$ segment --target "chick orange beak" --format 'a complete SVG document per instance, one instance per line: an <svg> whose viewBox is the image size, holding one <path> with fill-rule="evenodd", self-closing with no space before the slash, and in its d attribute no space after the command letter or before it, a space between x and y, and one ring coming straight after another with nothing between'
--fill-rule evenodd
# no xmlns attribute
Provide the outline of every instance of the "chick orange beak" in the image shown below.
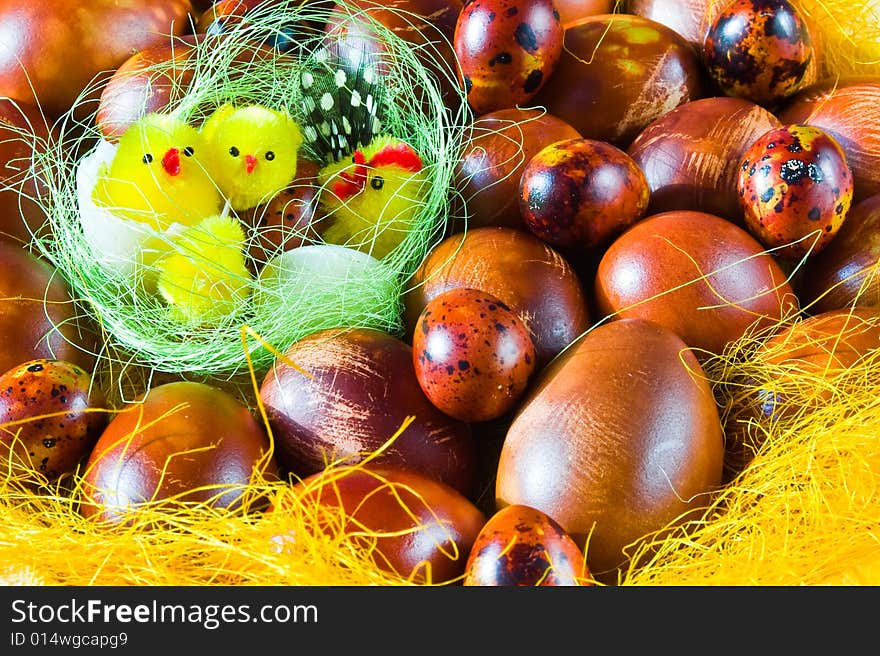
<svg viewBox="0 0 880 656"><path fill-rule="evenodd" d="M178 175L180 172L180 159L179 150L176 148L170 148L165 154L162 159L162 166L169 175L174 176Z"/></svg>
<svg viewBox="0 0 880 656"><path fill-rule="evenodd" d="M252 173L257 163L256 157L252 155L245 155L245 167L248 174Z"/></svg>

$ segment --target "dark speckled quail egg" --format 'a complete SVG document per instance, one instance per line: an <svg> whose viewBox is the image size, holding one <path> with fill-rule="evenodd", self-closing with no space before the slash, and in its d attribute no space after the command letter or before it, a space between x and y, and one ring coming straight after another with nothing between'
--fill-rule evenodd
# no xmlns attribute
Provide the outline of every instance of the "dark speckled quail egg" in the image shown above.
<svg viewBox="0 0 880 656"><path fill-rule="evenodd" d="M536 367L535 347L528 330L515 313L499 299L489 294L469 288L457 288L442 293L427 303L416 325L413 337L413 360L419 384L432 403L447 415L466 422L491 420L502 416L512 409L525 390Z"/></svg>

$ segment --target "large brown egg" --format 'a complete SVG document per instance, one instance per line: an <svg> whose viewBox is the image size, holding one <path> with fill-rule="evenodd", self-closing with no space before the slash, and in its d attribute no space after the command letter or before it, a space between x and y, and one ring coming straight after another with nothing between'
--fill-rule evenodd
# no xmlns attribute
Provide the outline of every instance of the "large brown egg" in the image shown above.
<svg viewBox="0 0 880 656"><path fill-rule="evenodd" d="M522 172L532 157L543 148L557 141L577 138L581 135L567 123L538 109L508 108L486 114L476 119L470 128L470 140L465 144L462 157L456 165L456 186L466 203L467 227L471 229L486 226L504 226L514 228L524 228L518 204L518 191Z"/></svg>
<svg viewBox="0 0 880 656"><path fill-rule="evenodd" d="M611 13L615 9L616 0L554 0L554 4L560 16L561 21L564 27L569 24L588 16Z"/></svg>
<svg viewBox="0 0 880 656"><path fill-rule="evenodd" d="M94 363L95 336L89 321L81 318L82 309L76 306L69 287L50 264L34 256L17 243L0 241L0 371L5 371L32 359L55 359L68 361L90 371Z"/></svg>
<svg viewBox="0 0 880 656"><path fill-rule="evenodd" d="M592 584L582 551L575 542L556 521L542 511L523 505L509 505L499 510L490 517L477 536L468 558L463 585L468 586L572 586Z"/></svg>
<svg viewBox="0 0 880 656"><path fill-rule="evenodd" d="M315 474L297 483L293 489L294 499L303 505L306 513L315 516L319 528L331 536L349 535L365 549L369 549L371 560L381 569L422 584L446 584L460 581L471 547L486 519L484 514L468 499L450 486L417 472L393 467L371 467L350 468L342 467ZM285 503L277 508L283 512Z"/></svg>
<svg viewBox="0 0 880 656"><path fill-rule="evenodd" d="M450 236L433 248L409 282L404 297L406 321L409 335L413 334L419 316L429 301L447 290L458 288L471 288L494 295L519 316L531 334L540 368L589 328L590 317L586 298L579 279L569 264L558 252L535 236L524 231L498 227L485 227Z"/></svg>
<svg viewBox="0 0 880 656"><path fill-rule="evenodd" d="M87 4L77 0L7 0L0 10L0 95L38 103L49 116L56 117L67 111L95 76L115 70L136 51L168 39L168 35L182 36L188 30L192 6L189 0L149 0L121 3L117 0L91 0Z"/></svg>
<svg viewBox="0 0 880 656"><path fill-rule="evenodd" d="M639 318L652 321L673 331L692 347L717 354L722 352L727 344L741 337L750 329L759 329L773 324L796 309L796 299L784 272L758 241L743 229L717 216L693 211L676 211L651 216L637 223L611 245L600 262L595 282L596 303L603 315L613 315L617 318Z"/></svg>
<svg viewBox="0 0 880 656"><path fill-rule="evenodd" d="M31 360L0 374L0 444L10 449L19 462L41 473L50 481L74 471L79 462L88 456L94 444L107 423L109 411L105 412L105 399L103 393L92 385L92 377L83 369L71 363L60 360Z"/></svg>
<svg viewBox="0 0 880 656"><path fill-rule="evenodd" d="M393 336L373 329L330 329L314 333L294 343L267 374L261 384L260 393L275 439L277 456L281 465L298 476L312 475L334 462L354 464L375 452L406 426L395 441L373 460L376 464L406 467L444 482L467 496L475 491L476 453L470 426L446 415L432 405L421 389L415 373L411 346ZM406 425L407 417L414 417L412 423Z"/></svg>
<svg viewBox="0 0 880 656"><path fill-rule="evenodd" d="M777 112L780 120L787 124L802 123L823 129L833 136L843 149L853 173L854 183L853 200L857 202L880 192L880 76L870 78L830 79L807 88L790 98L783 108Z"/></svg>
<svg viewBox="0 0 880 656"><path fill-rule="evenodd" d="M807 261L795 277L795 288L803 303L811 313L820 313L851 306L880 306L880 280L878 266L880 259L880 194L875 194L852 207L838 233L823 251Z"/></svg>
<svg viewBox="0 0 880 656"><path fill-rule="evenodd" d="M584 137L608 142L625 149L636 135L651 122L678 106L703 95L702 68L699 59L684 39L668 27L640 16L617 14L611 15L589 16L566 27L564 42L564 51L553 75L533 100L534 104L545 106L549 112L572 125Z"/></svg>
<svg viewBox="0 0 880 656"><path fill-rule="evenodd" d="M612 322L594 329L554 361L542 374L510 426L500 454L495 496L499 507L518 504L534 507L552 517L579 545L584 544L588 568L599 580L613 581L615 570L629 560L623 549L631 543L682 519L684 513L697 511L711 502L710 496L721 481L724 448L718 411L710 388L694 355L674 333L651 322L636 319Z"/></svg>
<svg viewBox="0 0 880 656"><path fill-rule="evenodd" d="M714 19L725 7L725 3L717 0L628 0L627 5L628 12L660 23L672 29L679 34L698 52L702 49L703 41Z"/></svg>
<svg viewBox="0 0 880 656"><path fill-rule="evenodd" d="M218 507L238 507L248 483L256 476L274 477L277 473L266 431L246 406L229 393L204 383L181 381L156 386L124 407L109 423L94 446L85 468L81 512L86 517L99 517L103 520L117 522L146 504L169 501L205 502Z"/></svg>
<svg viewBox="0 0 880 656"><path fill-rule="evenodd" d="M646 127L626 151L644 172L650 189L649 214L675 210L695 210L711 213L741 224L743 219L736 191L738 168L746 151L763 134L782 125L774 115L757 104L741 99L714 96L687 103L669 112Z"/></svg>

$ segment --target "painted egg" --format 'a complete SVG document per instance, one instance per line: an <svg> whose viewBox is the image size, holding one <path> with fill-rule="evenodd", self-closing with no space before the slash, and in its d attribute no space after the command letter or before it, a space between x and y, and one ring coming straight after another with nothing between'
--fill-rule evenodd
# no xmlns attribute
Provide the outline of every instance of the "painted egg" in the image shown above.
<svg viewBox="0 0 880 656"><path fill-rule="evenodd" d="M464 586L572 586L592 584L582 551L575 542L556 521L540 510L523 505L509 505L497 511L484 525L473 544L465 570Z"/></svg>
<svg viewBox="0 0 880 656"><path fill-rule="evenodd" d="M525 390L536 367L535 348L528 330L516 314L494 296L474 289L456 288L440 294L428 302L420 316L413 337L413 358L418 381L426 395L437 408L455 418L469 422L494 420L512 410Z"/></svg>
<svg viewBox="0 0 880 656"><path fill-rule="evenodd" d="M825 130L805 125L790 125L770 131L758 139L747 151L740 166L737 187L746 227L768 248L773 248L779 257L795 259L821 251L835 236L843 223L851 205L853 193L853 177L842 148Z"/></svg>
<svg viewBox="0 0 880 656"><path fill-rule="evenodd" d="M710 27L703 44L704 62L711 76L725 94L747 99L762 105L774 105L799 90L812 55L811 42L808 27L796 7L786 0L734 0L718 15Z"/></svg>
<svg viewBox="0 0 880 656"><path fill-rule="evenodd" d="M541 239L555 246L588 248L603 246L644 215L649 201L649 188L644 173L629 155L607 142L585 139L575 139L551 144L532 157L523 172L520 183L520 210L526 226Z"/></svg>
<svg viewBox="0 0 880 656"><path fill-rule="evenodd" d="M11 446L19 461L32 469L40 472L50 481L75 470L78 463L88 455L107 422L107 414L101 411L105 401L104 395L92 385L92 378L85 370L72 363L60 360L36 359L24 363L0 375L0 442L5 447Z"/></svg>
<svg viewBox="0 0 880 656"><path fill-rule="evenodd" d="M481 114L522 104L532 99L552 74L562 53L564 29L559 14L551 0L484 0L467 3L459 15L454 34L454 48L460 64L462 80L469 104L476 114Z"/></svg>

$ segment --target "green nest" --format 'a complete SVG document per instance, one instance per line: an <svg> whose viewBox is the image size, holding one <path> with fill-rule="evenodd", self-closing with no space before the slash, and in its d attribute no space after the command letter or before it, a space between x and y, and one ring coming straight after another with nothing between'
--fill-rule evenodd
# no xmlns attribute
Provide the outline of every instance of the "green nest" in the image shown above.
<svg viewBox="0 0 880 656"><path fill-rule="evenodd" d="M167 303L131 278L102 265L82 229L76 185L77 166L101 138L94 114L81 118L97 89L86 89L73 109L59 123L59 136L36 153L32 174L47 183L48 193L39 199L48 216L48 237L34 237L34 248L54 265L99 324L108 341L102 356L125 364L136 363L162 372L231 377L250 368L258 372L268 370L277 354L305 335L326 328L370 327L398 334L403 330L402 297L407 281L448 224L454 169L464 143L468 112L463 90L450 102L448 89L458 89L457 74L441 53L452 51L439 30L435 36L420 28L428 43L415 46L375 19L376 12L396 12L403 21L421 25L425 19L379 5L359 9L343 2L336 5L378 37L382 52L371 56L383 76L384 131L409 143L422 157L428 181L422 203L402 243L376 265L357 271L341 284L305 284L297 291L260 288L257 277L248 283L251 298L284 293L284 298L274 299L283 312L256 312L252 302L241 312L206 325L185 325L169 315ZM325 27L332 11L295 0L282 0L256 8L218 34L198 39L189 56L147 69L157 79L179 79L182 69L192 76L165 110L197 127L212 111L224 103L259 104L286 111L302 124L307 123L300 84L301 72L316 65L315 54L329 45ZM252 264L256 271L277 251ZM321 159L306 146L303 156ZM292 47L286 50L272 46L283 41ZM321 244L319 236L307 243Z"/></svg>

